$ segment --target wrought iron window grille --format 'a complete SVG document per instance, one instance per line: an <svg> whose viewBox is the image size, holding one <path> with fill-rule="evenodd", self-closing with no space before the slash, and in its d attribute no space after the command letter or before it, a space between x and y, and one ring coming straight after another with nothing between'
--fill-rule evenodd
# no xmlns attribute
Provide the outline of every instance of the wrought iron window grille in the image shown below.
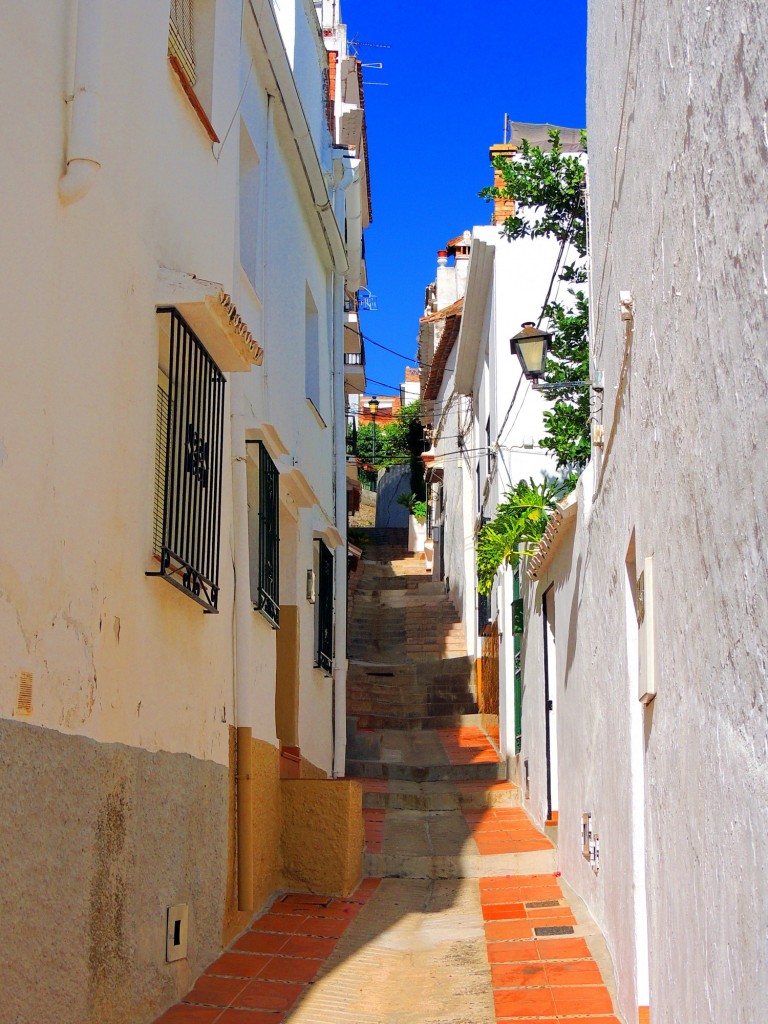
<svg viewBox="0 0 768 1024"><path fill-rule="evenodd" d="M275 628L279 628L279 473L263 442L258 441L259 459L259 534L257 608Z"/></svg>
<svg viewBox="0 0 768 1024"><path fill-rule="evenodd" d="M334 593L334 555L323 542L319 540L319 569L317 610L318 620L318 626L317 630L318 644L316 664L327 672L331 672L333 664L333 615Z"/></svg>
<svg viewBox="0 0 768 1024"><path fill-rule="evenodd" d="M161 568L145 575L162 577L201 605L208 614L218 612L222 461L225 394L225 377L194 332L174 307L161 307L157 312L168 319L167 348L161 355L161 363L167 359L167 388L158 385L158 425L156 451L154 548Z"/></svg>

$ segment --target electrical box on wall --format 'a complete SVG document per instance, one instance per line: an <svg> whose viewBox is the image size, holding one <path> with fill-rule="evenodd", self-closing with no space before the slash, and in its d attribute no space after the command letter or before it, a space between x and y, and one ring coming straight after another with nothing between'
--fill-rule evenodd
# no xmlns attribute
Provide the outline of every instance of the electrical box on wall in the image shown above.
<svg viewBox="0 0 768 1024"><path fill-rule="evenodd" d="M187 958L188 922L188 905L182 904L173 906L167 908L166 957L167 963Z"/></svg>
<svg viewBox="0 0 768 1024"><path fill-rule="evenodd" d="M584 813L582 816L581 833L582 853L584 859L591 860L592 832L592 817L591 813Z"/></svg>
<svg viewBox="0 0 768 1024"><path fill-rule="evenodd" d="M653 556L644 558L643 569L637 581L636 593L637 597L638 642L639 660L639 700L646 705L656 697L655 650Z"/></svg>

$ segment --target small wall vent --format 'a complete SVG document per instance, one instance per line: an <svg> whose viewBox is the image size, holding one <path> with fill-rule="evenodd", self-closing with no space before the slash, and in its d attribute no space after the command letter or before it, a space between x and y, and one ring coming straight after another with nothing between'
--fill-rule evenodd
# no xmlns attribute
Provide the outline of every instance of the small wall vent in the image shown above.
<svg viewBox="0 0 768 1024"><path fill-rule="evenodd" d="M21 671L19 675L19 681L16 706L15 711L15 716L20 717L28 716L32 714L32 686L33 680L32 673L28 671Z"/></svg>

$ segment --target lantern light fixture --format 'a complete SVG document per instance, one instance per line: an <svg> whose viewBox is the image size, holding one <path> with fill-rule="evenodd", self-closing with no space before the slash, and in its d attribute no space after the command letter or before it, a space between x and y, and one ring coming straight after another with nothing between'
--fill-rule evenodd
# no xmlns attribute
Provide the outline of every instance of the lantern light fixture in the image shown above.
<svg viewBox="0 0 768 1024"><path fill-rule="evenodd" d="M528 321L522 324L522 330L510 339L511 350L519 359L524 375L528 380L536 382L544 375L546 368L547 352L552 339L551 334L536 327L532 321Z"/></svg>

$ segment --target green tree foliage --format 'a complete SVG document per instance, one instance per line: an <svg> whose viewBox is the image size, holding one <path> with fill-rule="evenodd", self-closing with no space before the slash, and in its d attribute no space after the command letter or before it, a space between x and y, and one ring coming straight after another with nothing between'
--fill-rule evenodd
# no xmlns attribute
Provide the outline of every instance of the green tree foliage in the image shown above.
<svg viewBox="0 0 768 1024"><path fill-rule="evenodd" d="M564 495L564 484L560 481L548 481L537 484L532 480L521 480L497 508L495 517L480 529L477 541L477 559L478 589L483 595L491 592L496 572L501 565L510 564L514 569L521 554L529 554L536 548L544 533L548 520L558 501Z"/></svg>
<svg viewBox="0 0 768 1024"><path fill-rule="evenodd" d="M585 168L576 155L563 154L558 129L549 131L551 150L547 152L523 140L514 161L498 156L493 163L503 176L503 188L485 188L480 195L487 199L502 198L516 200L516 214L505 221L503 231L510 239L552 237L562 242L563 261L559 271L559 281L568 284L569 301L551 300L543 307L542 314L553 337L545 380L552 384L587 380L589 376L588 325L588 298L585 290L586 274L581 262L587 251L587 228L584 196ZM590 456L589 417L589 389L583 387L557 389L553 407L545 413L545 437L538 443L556 457L558 467L573 479L583 469ZM586 153L586 133L582 132L583 149Z"/></svg>
<svg viewBox="0 0 768 1024"><path fill-rule="evenodd" d="M420 411L419 400L399 409L392 423L383 429L377 420L375 431L375 465L379 468L391 465L408 463L411 468L410 488L418 499L425 498L425 487L421 455L424 449L424 437L423 428L419 419ZM360 426L357 431L357 455L364 463L373 464L373 423L367 423Z"/></svg>

